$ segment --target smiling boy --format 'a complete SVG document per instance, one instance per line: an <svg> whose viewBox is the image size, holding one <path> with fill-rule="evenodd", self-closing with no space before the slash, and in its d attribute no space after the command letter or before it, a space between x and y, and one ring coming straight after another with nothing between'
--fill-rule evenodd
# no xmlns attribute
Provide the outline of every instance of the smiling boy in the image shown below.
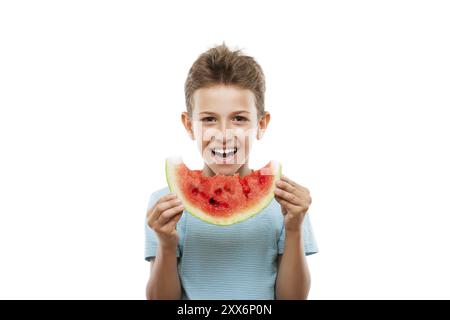
<svg viewBox="0 0 450 320"><path fill-rule="evenodd" d="M185 212L182 202L166 187L152 193L148 205L146 225L145 259L151 262L151 271L146 290L147 299L307 299L310 287L310 274L305 256L318 252L308 212L311 201L309 190L283 175L276 183L275 196L269 206L256 216L240 223L225 227L208 224ZM245 176L253 171L249 167L249 156L254 139L261 140L270 120L270 114L264 108L265 79L262 69L253 58L242 54L241 50L231 51L224 43L201 54L190 69L185 83L186 111L181 113L181 120L190 138L196 141L204 161L202 174L209 177L217 174Z"/></svg>

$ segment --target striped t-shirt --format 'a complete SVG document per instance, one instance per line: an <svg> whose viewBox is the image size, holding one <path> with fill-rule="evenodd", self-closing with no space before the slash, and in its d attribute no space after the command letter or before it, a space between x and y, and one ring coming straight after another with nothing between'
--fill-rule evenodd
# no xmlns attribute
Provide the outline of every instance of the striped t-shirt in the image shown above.
<svg viewBox="0 0 450 320"><path fill-rule="evenodd" d="M179 234L179 241L176 254L179 259L178 270L182 288L182 299L275 299L275 283L277 272L277 256L283 253L284 247L284 220L279 203L274 198L271 203L259 214L245 221L229 226L220 226L207 223L194 217L185 211L177 224L177 230ZM310 221L309 213L307 213L302 226L304 249L306 255L317 253L318 249ZM145 222L145 259L148 261L156 255L158 243L157 237L153 230ZM147 208L152 207L159 198L170 192L168 186L151 194Z"/></svg>

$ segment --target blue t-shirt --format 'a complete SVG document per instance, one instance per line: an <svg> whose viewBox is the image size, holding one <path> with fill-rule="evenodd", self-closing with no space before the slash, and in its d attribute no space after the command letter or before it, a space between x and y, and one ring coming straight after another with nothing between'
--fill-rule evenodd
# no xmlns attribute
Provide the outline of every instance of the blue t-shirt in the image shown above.
<svg viewBox="0 0 450 320"><path fill-rule="evenodd" d="M284 220L279 203L274 198L271 203L259 214L245 221L229 226L220 226L207 223L195 217L184 211L181 218L177 224L177 230L180 238L176 253L179 258L178 270L182 288L182 299L275 299L275 282L277 274L277 256L284 252ZM308 212L305 217L302 227L305 254L310 255L319 252L311 225ZM156 256L158 240L154 231L145 222L145 257L147 261ZM168 186L151 194L148 208L152 207L159 198L170 192Z"/></svg>

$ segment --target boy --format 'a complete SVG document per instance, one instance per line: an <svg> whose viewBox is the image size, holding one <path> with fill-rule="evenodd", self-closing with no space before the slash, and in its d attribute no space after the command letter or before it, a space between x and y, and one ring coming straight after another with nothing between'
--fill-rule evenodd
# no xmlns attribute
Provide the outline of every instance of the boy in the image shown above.
<svg viewBox="0 0 450 320"><path fill-rule="evenodd" d="M146 225L145 259L151 262L151 271L146 290L147 299L306 299L310 288L310 276L305 256L318 252L307 211L312 201L308 190L283 175L276 183L275 196L269 206L256 216L240 223L226 227L209 224L198 219L183 211L183 205L176 195L170 194L167 187L152 193L148 206ZM260 140L270 121L270 114L264 110L265 79L262 69L253 58L243 55L240 50L231 51L223 44L203 52L190 68L185 85L187 112L182 113L181 120L190 138L196 141L205 161L202 174L209 177L218 174L245 176L253 171L248 167L249 155L254 138Z"/></svg>

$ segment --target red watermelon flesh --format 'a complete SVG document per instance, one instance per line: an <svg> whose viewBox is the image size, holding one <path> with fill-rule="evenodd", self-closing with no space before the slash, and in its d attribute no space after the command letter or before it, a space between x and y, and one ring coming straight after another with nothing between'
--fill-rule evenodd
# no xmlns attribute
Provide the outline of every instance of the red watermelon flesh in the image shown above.
<svg viewBox="0 0 450 320"><path fill-rule="evenodd" d="M207 222L219 225L228 225L243 221L255 215L263 210L270 202L274 197L273 191L275 187L275 181L281 177L281 166L274 161L271 161L265 166L259 170L255 170L246 176L240 177L238 173L232 176L220 175L216 175L211 177L203 176L201 170L191 170L179 159L166 159L166 175L170 190L178 195L184 205L185 209L193 215Z"/></svg>

